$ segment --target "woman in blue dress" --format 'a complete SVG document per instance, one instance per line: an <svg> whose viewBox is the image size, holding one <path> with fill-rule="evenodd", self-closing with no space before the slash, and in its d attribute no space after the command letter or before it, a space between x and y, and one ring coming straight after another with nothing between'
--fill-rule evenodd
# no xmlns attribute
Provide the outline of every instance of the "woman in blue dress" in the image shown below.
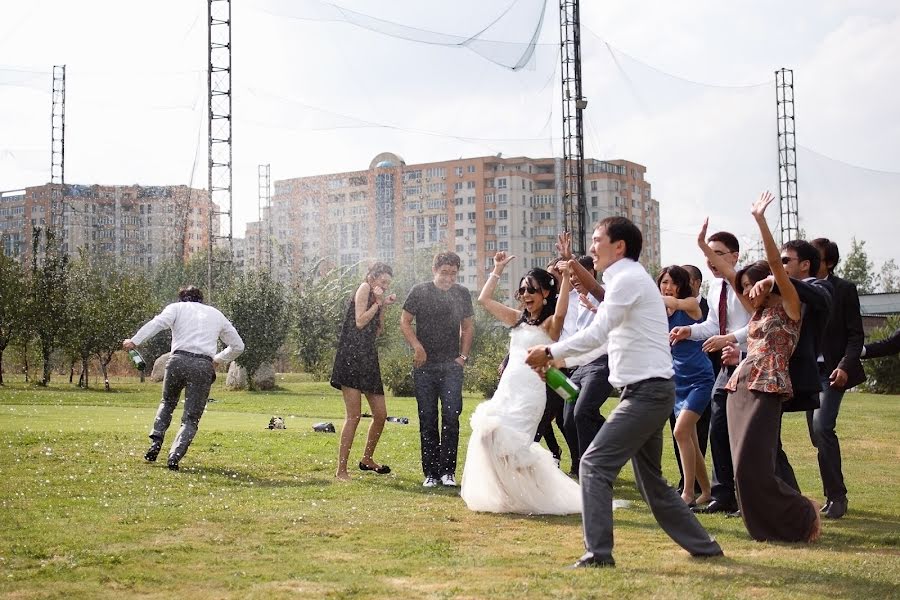
<svg viewBox="0 0 900 600"><path fill-rule="evenodd" d="M705 504L711 499L711 488L703 454L700 450L696 424L710 402L714 379L712 365L700 342L685 340L675 344L672 348L673 366L675 374L676 394L674 413L676 420L673 433L681 458L684 475L682 498L688 505ZM692 296L689 273L680 266L670 266L663 269L657 279L657 283L664 300L668 315L669 328L692 325L702 320L702 313L697 299ZM694 498L694 484L696 480L701 490L701 497Z"/></svg>

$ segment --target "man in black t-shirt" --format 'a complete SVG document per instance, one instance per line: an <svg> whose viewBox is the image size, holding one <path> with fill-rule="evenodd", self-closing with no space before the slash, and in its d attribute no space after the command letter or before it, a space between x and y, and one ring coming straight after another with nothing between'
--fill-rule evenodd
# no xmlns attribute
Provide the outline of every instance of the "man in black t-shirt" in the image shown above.
<svg viewBox="0 0 900 600"><path fill-rule="evenodd" d="M462 410L463 369L473 340L474 314L471 297L467 289L455 283L461 262L459 256L452 252L442 252L433 258L433 281L414 285L404 304L401 319L401 331L415 353L413 374L420 424L421 453L425 487L456 486L455 475L459 437L459 416ZM438 430L438 398L441 403L441 428Z"/></svg>

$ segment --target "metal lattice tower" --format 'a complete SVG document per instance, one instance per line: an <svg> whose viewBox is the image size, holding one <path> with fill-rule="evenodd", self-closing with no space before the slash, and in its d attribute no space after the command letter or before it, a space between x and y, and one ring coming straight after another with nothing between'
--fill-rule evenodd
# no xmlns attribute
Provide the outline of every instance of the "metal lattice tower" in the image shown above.
<svg viewBox="0 0 900 600"><path fill-rule="evenodd" d="M579 0L560 0L560 18L563 144L563 198L564 228L572 233L572 251L577 254L584 254L586 249L586 209L584 201L584 160L582 111L588 105L582 94Z"/></svg>
<svg viewBox="0 0 900 600"><path fill-rule="evenodd" d="M207 285L209 298L213 293L213 272L215 263L231 263L233 259L232 178L232 110L231 35L231 0L208 0L208 134L209 158L208 163L209 217L208 278ZM228 255L216 257L215 251L222 240L226 240L225 249ZM225 232L221 232L224 224Z"/></svg>
<svg viewBox="0 0 900 600"><path fill-rule="evenodd" d="M65 170L65 65L54 65L53 69L52 92L51 139L51 184L56 184L51 186L50 226L57 234L57 239L61 244L63 236L59 234L63 227Z"/></svg>
<svg viewBox="0 0 900 600"><path fill-rule="evenodd" d="M257 269L261 269L264 264L270 273L272 269L272 242L271 185L270 164L258 165L258 199L259 241L257 247Z"/></svg>
<svg viewBox="0 0 900 600"><path fill-rule="evenodd" d="M799 238L799 226L797 186L796 152L793 71L783 68L775 72L778 138L780 221L780 233L782 243Z"/></svg>

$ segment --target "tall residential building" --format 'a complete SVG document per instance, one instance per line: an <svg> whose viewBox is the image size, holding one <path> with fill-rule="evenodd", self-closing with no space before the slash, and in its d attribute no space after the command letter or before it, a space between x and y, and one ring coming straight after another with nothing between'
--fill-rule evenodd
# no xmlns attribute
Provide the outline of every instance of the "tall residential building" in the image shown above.
<svg viewBox="0 0 900 600"><path fill-rule="evenodd" d="M0 248L6 255L18 257L27 264L32 258L32 233L36 227L45 231L51 222L51 198L62 199L64 210L61 227L62 237L58 240L64 253L74 257L82 249L117 259L128 265L148 268L164 260L178 258L186 260L195 254L208 248L209 212L211 205L207 191L183 186L130 186L48 184L0 193Z"/></svg>
<svg viewBox="0 0 900 600"><path fill-rule="evenodd" d="M509 295L526 268L545 267L556 254L555 243L563 224L561 165L561 159L490 156L408 165L398 155L383 153L373 158L367 170L295 178L275 181L271 220L274 275L286 282L304 269L346 266L378 260L390 263L395 271L412 268L443 248L456 251L462 260L459 282L472 290L479 289L493 265L494 252L502 249L518 257L499 284ZM660 250L659 207L644 176L647 168L634 162L586 160L584 199L588 210L588 237L594 223L610 215L627 216L641 228L644 236L643 263L659 264ZM265 221L247 225L247 249L262 247L261 232L271 225ZM431 277L429 272L416 274L421 279Z"/></svg>

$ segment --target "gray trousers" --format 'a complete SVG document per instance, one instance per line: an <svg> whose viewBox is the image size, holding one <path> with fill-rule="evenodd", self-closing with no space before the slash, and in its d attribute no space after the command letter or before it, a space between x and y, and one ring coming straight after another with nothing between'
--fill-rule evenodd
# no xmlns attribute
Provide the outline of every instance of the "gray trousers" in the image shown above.
<svg viewBox="0 0 900 600"><path fill-rule="evenodd" d="M211 386L217 377L212 362L202 359L173 353L166 363L162 397L149 438L155 442L162 444L166 432L169 427L182 390L186 391L181 425L169 453L169 457L179 460L184 456L197 431L200 419L206 406Z"/></svg>
<svg viewBox="0 0 900 600"><path fill-rule="evenodd" d="M708 556L720 554L721 548L702 526L679 495L662 477L661 458L663 443L662 429L674 407L674 383L670 380L646 380L624 387L621 393L620 401L582 457L580 467L580 478L583 500L583 523L586 552L582 559L594 558L599 561L612 561L613 537L613 516L612 512L613 484L618 474L627 461L631 459L637 488L661 527L677 543L693 556Z"/></svg>

